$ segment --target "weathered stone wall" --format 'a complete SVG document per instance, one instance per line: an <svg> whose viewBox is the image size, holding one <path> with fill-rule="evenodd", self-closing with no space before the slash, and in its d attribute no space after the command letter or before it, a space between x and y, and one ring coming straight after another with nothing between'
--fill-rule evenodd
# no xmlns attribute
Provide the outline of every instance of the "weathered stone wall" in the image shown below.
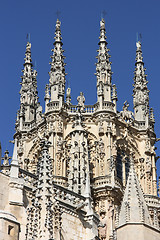
<svg viewBox="0 0 160 240"><path fill-rule="evenodd" d="M75 216L69 215L71 214L63 213L62 218L62 235L65 240L80 240L89 239L87 236L86 229L81 220Z"/></svg>
<svg viewBox="0 0 160 240"><path fill-rule="evenodd" d="M9 186L8 188L9 184L9 177L1 173L0 174L0 181L1 185L0 190L0 210L5 210L6 206L8 202Z"/></svg>
<svg viewBox="0 0 160 240"><path fill-rule="evenodd" d="M120 240L153 240L160 240L160 236L159 231L156 231L156 229L149 227L146 225L140 224L136 224L132 223L134 224L129 224L117 229L117 239Z"/></svg>

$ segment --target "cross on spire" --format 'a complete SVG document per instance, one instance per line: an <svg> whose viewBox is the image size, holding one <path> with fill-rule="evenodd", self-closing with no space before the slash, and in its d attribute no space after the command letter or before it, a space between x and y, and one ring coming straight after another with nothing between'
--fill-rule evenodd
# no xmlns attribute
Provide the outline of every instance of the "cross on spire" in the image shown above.
<svg viewBox="0 0 160 240"><path fill-rule="evenodd" d="M141 43L142 39L142 34L137 32L136 36L137 34L137 40L136 38L137 42L140 41Z"/></svg>
<svg viewBox="0 0 160 240"><path fill-rule="evenodd" d="M107 13L104 9L101 13L101 18L105 18L105 17Z"/></svg>
<svg viewBox="0 0 160 240"><path fill-rule="evenodd" d="M26 35L27 42L30 42L30 33L27 33L27 37Z"/></svg>
<svg viewBox="0 0 160 240"><path fill-rule="evenodd" d="M57 18L58 20L61 12L58 10L56 12Z"/></svg>

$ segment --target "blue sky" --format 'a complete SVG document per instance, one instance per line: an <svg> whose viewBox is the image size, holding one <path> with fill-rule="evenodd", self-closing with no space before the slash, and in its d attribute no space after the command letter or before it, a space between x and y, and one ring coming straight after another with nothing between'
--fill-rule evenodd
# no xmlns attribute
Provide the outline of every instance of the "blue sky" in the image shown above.
<svg viewBox="0 0 160 240"><path fill-rule="evenodd" d="M112 82L116 84L118 93L118 110L121 111L124 100L128 100L130 104L130 110L132 110L132 91L133 77L136 49L135 45L137 32L142 33L142 47L144 60L150 93L150 106L154 108L156 123L155 129L158 137L160 137L160 103L159 99L160 91L159 69L160 61L159 57L160 55L160 0L109 0L84 0L78 1L68 0L44 0L46 1L38 0L6 0L0 2L0 68L1 72L0 103L1 110L0 125L0 139L3 153L7 147L12 155L12 144L8 141L13 139L15 119L19 104L20 77L23 66L26 41L26 35L30 32L32 47L32 59L38 72L38 91L41 104L44 106L44 96L45 86L49 81L49 77L48 73L50 69L49 63L54 40L54 34L57 9L61 12L60 16L63 41L67 66L66 65L67 79L72 89L72 102L76 104L76 99L80 92L83 91L86 99L86 104L92 104L96 102L96 88L95 65L98 46L99 28L99 22L101 17L101 13L104 9L107 13L106 18L105 16L108 46L110 50L113 75ZM157 142L157 155L160 155L160 144Z"/></svg>

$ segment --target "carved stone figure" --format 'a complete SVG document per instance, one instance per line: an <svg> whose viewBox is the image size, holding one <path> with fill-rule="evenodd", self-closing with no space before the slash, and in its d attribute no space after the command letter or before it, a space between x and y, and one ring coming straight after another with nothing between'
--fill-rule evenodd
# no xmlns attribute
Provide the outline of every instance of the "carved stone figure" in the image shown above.
<svg viewBox="0 0 160 240"><path fill-rule="evenodd" d="M147 157L146 160L146 171L147 173L151 173L151 169L152 165L151 161L149 157Z"/></svg>
<svg viewBox="0 0 160 240"><path fill-rule="evenodd" d="M77 97L78 105L76 106L80 107L80 108L82 112L85 108L84 104L85 102L85 98L82 91L81 93L80 91L80 96Z"/></svg>
<svg viewBox="0 0 160 240"><path fill-rule="evenodd" d="M107 225L106 212L102 212L100 213L100 217L99 232L99 236L101 240L106 240L107 234Z"/></svg>
<svg viewBox="0 0 160 240"><path fill-rule="evenodd" d="M133 121L134 114L130 111L128 110L129 104L127 101L125 101L123 107L123 111L120 112L120 118L121 116L123 120L124 119L127 123L132 123Z"/></svg>

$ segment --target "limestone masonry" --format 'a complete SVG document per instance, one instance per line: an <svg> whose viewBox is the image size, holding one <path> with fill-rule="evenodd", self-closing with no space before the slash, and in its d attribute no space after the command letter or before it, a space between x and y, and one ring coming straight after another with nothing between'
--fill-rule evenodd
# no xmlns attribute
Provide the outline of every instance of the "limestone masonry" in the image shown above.
<svg viewBox="0 0 160 240"><path fill-rule="evenodd" d="M122 111L117 111L117 97L116 86L112 82L112 75L109 51L106 40L105 22L103 18L100 22L100 29L99 46L96 66L97 88L97 102L93 105L85 105L85 95L81 92L77 99L77 105L71 104L71 89L67 88L65 93L65 67L60 26L61 22L57 20L56 25L54 47L50 65L49 80L45 90L45 109L42 113L42 108L38 100L37 83L36 77L37 73L33 68L31 56L31 43L27 42L20 93L20 106L17 116L14 138L14 149L11 161L7 149L1 161L0 181L1 185L0 192L0 240L139 240L160 240L160 199L157 194L156 163L155 142L159 140L155 136L154 126L155 122L153 110L149 105L149 93L143 60L140 40L136 44L136 56L133 91L133 98L134 112L128 110L129 105L127 101L124 103Z"/></svg>

